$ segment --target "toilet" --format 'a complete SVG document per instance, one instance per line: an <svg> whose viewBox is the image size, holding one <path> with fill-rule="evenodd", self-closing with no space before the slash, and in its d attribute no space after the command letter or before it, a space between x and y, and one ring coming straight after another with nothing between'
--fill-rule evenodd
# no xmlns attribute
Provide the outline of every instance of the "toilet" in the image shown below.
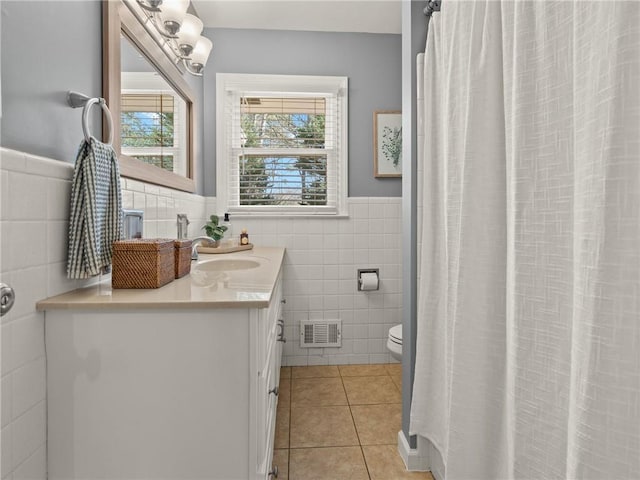
<svg viewBox="0 0 640 480"><path fill-rule="evenodd" d="M402 324L398 324L390 328L388 335L387 347L392 357L400 362L402 359Z"/></svg>

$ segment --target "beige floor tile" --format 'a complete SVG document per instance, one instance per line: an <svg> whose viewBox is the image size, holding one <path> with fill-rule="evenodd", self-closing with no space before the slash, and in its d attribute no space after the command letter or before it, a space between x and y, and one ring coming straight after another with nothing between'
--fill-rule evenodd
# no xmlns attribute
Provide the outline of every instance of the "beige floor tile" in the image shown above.
<svg viewBox="0 0 640 480"><path fill-rule="evenodd" d="M341 377L335 377L333 378L296 378L292 379L291 390L291 402L292 406L310 406L347 405L347 400L343 386Z"/></svg>
<svg viewBox="0 0 640 480"><path fill-rule="evenodd" d="M322 448L294 449L290 450L290 463L289 480L369 480L369 478L360 447L341 447L339 448Z"/></svg>
<svg viewBox="0 0 640 480"><path fill-rule="evenodd" d="M388 375L387 364L372 364L370 365L343 365L339 366L340 375L344 377L351 376L373 376Z"/></svg>
<svg viewBox="0 0 640 480"><path fill-rule="evenodd" d="M289 449L275 449L274 451L272 465L273 467L278 466L278 480L288 480L289 476L288 474L289 454Z"/></svg>
<svg viewBox="0 0 640 480"><path fill-rule="evenodd" d="M281 381L283 378L291 379L291 375L292 367L288 366L289 367L281 367L280 372L280 377Z"/></svg>
<svg viewBox="0 0 640 480"><path fill-rule="evenodd" d="M279 404L276 413L276 424L275 431L274 448L278 449L289 448L290 420L290 411L288 406L284 407Z"/></svg>
<svg viewBox="0 0 640 480"><path fill-rule="evenodd" d="M297 367L292 367L292 378L315 378L338 377L340 376L340 374L337 366L301 366Z"/></svg>
<svg viewBox="0 0 640 480"><path fill-rule="evenodd" d="M402 373L402 364L400 363L395 363L391 364L387 364L386 367L388 372L390 376L397 375L401 375Z"/></svg>
<svg viewBox="0 0 640 480"><path fill-rule="evenodd" d="M398 453L396 445L383 445L379 446L362 446L368 469L371 480L401 480L405 479L422 480L434 480L430 472L407 472L403 461Z"/></svg>
<svg viewBox="0 0 640 480"><path fill-rule="evenodd" d="M399 390L393 382L390 376L386 375L384 376L356 377L343 377L344 387L346 391L348 399L350 405L376 404L391 403L401 403L401 395Z"/></svg>
<svg viewBox="0 0 640 480"><path fill-rule="evenodd" d="M353 416L361 445L397 445L398 432L401 430L402 414L402 405L399 403L395 404L369 405L355 405L350 408Z"/></svg>
<svg viewBox="0 0 640 480"><path fill-rule="evenodd" d="M359 445L349 406L332 406L330 407L292 407L290 423L290 448L310 447L353 446Z"/></svg>
<svg viewBox="0 0 640 480"><path fill-rule="evenodd" d="M291 380L289 379L280 378L280 382L278 388L279 388L278 395L278 407L283 406L289 407L290 403L291 393Z"/></svg>
<svg viewBox="0 0 640 480"><path fill-rule="evenodd" d="M393 382L400 391L402 391L402 375L397 375L395 374L390 376Z"/></svg>

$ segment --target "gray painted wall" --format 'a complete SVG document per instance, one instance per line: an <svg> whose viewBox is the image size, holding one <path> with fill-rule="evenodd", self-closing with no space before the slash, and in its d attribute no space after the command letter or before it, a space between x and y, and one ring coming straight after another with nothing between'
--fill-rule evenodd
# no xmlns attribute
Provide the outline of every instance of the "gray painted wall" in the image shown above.
<svg viewBox="0 0 640 480"><path fill-rule="evenodd" d="M2 18L1 55L2 128L0 132L0 146L73 163L82 137L81 109L71 109L66 102L67 90L74 90L93 96L102 96L102 27L101 4L99 0L67 1L30 1L2 0L0 4ZM185 75L196 96L196 130L194 134L194 158L197 193L203 193L204 179L202 172L203 146L203 97L202 78ZM100 109L94 108L91 132L98 137L101 131Z"/></svg>
<svg viewBox="0 0 640 480"><path fill-rule="evenodd" d="M205 159L204 170L206 195L215 195L216 155L215 128L215 73L238 73L347 76L349 80L349 196L402 196L401 180L396 178L377 179L373 177L373 146L372 142L373 114L374 110L401 110L401 35L224 29L205 29L205 35L213 41L214 47L205 71L204 94L206 107L204 128L205 136Z"/></svg>
<svg viewBox="0 0 640 480"><path fill-rule="evenodd" d="M127 37L121 35L120 50L122 71L129 72L155 72L156 70L153 66L142 53L140 53Z"/></svg>
<svg viewBox="0 0 640 480"><path fill-rule="evenodd" d="M100 96L102 88L101 67L101 6L99 1L5 1L1 1L2 25L2 105L3 109L1 146L73 163L82 137L81 120L81 110L72 109L65 104L67 90L74 90L93 96ZM97 137L101 127L97 108L92 130Z"/></svg>
<svg viewBox="0 0 640 480"><path fill-rule="evenodd" d="M326 75L349 76L349 196L401 196L400 179L374 179L373 174L372 116L374 110L401 109L401 39L399 35L389 35L214 29L207 29L205 34L214 40L214 49L207 65L204 80L186 75L197 98L195 142L196 187L198 193L215 196L215 72ZM101 6L98 0L72 1L26 1L4 0L0 3L2 15L1 51L2 124L0 144L5 147L73 163L81 138L80 111L69 108L66 103L66 91L76 90L92 96L100 96L102 88L101 45ZM100 117L97 108L92 120L94 134L100 132ZM28 41L24 42L24 32L28 32Z"/></svg>
<svg viewBox="0 0 640 480"><path fill-rule="evenodd" d="M2 48L2 21L1 4L0 6L0 137L1 139L2 125L2 97L1 93L2 89L2 80L1 82L2 76L1 74L2 70L1 56Z"/></svg>

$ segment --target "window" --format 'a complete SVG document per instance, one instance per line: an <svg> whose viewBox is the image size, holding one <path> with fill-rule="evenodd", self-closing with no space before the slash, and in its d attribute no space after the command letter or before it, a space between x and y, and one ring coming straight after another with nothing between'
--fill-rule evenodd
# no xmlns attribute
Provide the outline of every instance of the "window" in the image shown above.
<svg viewBox="0 0 640 480"><path fill-rule="evenodd" d="M325 77L217 74L217 165L218 179L217 190L218 204L226 211L249 214L332 215L345 214L347 182L347 134L346 130L347 81L346 77Z"/></svg>
<svg viewBox="0 0 640 480"><path fill-rule="evenodd" d="M122 153L130 157L170 172L185 176L188 170L187 151L187 131L185 122L186 102L159 76L151 72L122 72L122 91L120 99L120 136Z"/></svg>

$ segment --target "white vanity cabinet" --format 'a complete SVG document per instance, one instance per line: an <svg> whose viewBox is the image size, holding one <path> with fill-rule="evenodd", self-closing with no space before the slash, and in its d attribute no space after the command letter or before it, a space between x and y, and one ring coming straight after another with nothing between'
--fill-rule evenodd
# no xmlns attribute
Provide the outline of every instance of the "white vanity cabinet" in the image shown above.
<svg viewBox="0 0 640 480"><path fill-rule="evenodd" d="M269 479L273 449L279 376L282 351L282 282L278 275L268 308L152 308L110 309L106 307L45 310L48 390L48 479L220 479Z"/></svg>
<svg viewBox="0 0 640 480"><path fill-rule="evenodd" d="M274 300L268 309L260 311L262 318L258 320L260 328L256 346L257 353L256 362L258 383L255 396L256 406L256 429L255 434L250 434L250 438L255 438L255 456L258 460L256 467L258 474L255 478L270 478L275 432L276 413L279 390L279 381L283 344L286 340L284 336L284 322L282 308L284 301L282 294L282 282L278 282L274 295Z"/></svg>

